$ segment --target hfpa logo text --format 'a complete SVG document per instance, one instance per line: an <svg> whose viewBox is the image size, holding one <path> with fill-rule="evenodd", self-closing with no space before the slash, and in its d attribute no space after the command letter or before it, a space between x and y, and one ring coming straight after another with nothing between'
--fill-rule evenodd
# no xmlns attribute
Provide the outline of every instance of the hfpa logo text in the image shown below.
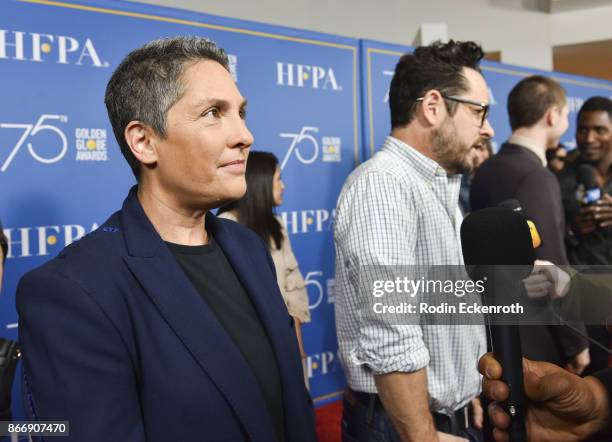
<svg viewBox="0 0 612 442"><path fill-rule="evenodd" d="M8 59L20 61L42 62L47 61L54 61L59 64L80 66L85 65L101 68L109 68L109 63L101 60L92 40L88 38L80 40L74 37L61 35L55 35L40 33L17 31L12 31L0 29L0 59Z"/></svg>
<svg viewBox="0 0 612 442"><path fill-rule="evenodd" d="M319 66L310 66L310 65L276 62L277 74L277 85L282 86L290 86L302 88L308 87L314 89L340 91L344 88L338 84L334 70L331 68L326 68Z"/></svg>
<svg viewBox="0 0 612 442"><path fill-rule="evenodd" d="M48 256L54 252L58 252L64 247L81 238L87 233L97 229L98 225L94 222L89 229L81 225L74 224L27 227L7 228L3 229L8 241L8 249L7 258L27 258L35 256Z"/></svg>

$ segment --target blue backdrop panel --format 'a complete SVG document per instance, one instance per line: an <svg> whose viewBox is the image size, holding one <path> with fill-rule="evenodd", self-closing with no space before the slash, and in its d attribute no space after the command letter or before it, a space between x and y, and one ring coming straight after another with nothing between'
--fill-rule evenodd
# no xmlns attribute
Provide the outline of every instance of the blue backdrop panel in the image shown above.
<svg viewBox="0 0 612 442"><path fill-rule="evenodd" d="M0 305L0 336L14 338L18 335L14 298L17 282L24 273L51 258L65 246L95 228L118 208L134 180L115 142L103 102L105 86L116 66L128 52L155 38L179 35L199 35L212 39L228 51L232 72L240 89L249 102L247 122L255 137L254 149L274 152L282 163L286 187L285 202L278 212L288 228L294 250L307 281L313 320L303 328L312 394L318 404L336 398L344 382L338 361L333 316L334 259L331 227L336 198L346 177L359 159L360 114L358 91L358 40L350 39L126 2L92 1L70 4L57 2L4 0L0 17L0 68L3 80L0 84L0 214L10 245ZM16 416L21 416L19 403L14 408Z"/></svg>
<svg viewBox="0 0 612 442"><path fill-rule="evenodd" d="M569 118L569 128L560 141L570 150L576 147L575 137L577 113L585 100L592 96L599 95L608 97L612 96L612 82L585 77L525 68L493 62L484 61L482 69L489 86L492 106L490 121L496 131L495 138L496 143L499 144L508 139L511 131L507 114L507 96L516 83L526 76L537 74L547 76L559 82L566 91L570 111Z"/></svg>
<svg viewBox="0 0 612 442"><path fill-rule="evenodd" d="M366 40L360 40L362 82L361 87L362 92L361 101L363 120L363 140L362 153L364 158L370 158L382 145L385 138L390 132L391 124L388 97L390 83L394 73L396 65L401 55L413 51L411 47Z"/></svg>
<svg viewBox="0 0 612 442"><path fill-rule="evenodd" d="M561 141L569 148L573 149L575 145L576 114L585 99L595 95L612 96L612 82L554 72L548 72L487 61L483 61L482 70L489 86L490 93L491 109L489 120L495 131L494 144L495 149L510 136L510 131L506 106L508 93L520 79L528 75L539 74L549 76L560 82L567 92L570 109L570 126ZM401 55L412 50L410 46L399 46L372 41L362 40L360 50L361 54L362 84L363 136L363 155L367 158L380 148L390 130L390 116L388 104L388 89L397 62Z"/></svg>

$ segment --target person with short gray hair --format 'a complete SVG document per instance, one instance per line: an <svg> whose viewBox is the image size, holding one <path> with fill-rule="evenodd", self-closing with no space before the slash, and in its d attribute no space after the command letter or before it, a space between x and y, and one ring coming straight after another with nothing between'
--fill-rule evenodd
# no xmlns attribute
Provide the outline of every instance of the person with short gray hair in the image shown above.
<svg viewBox="0 0 612 442"><path fill-rule="evenodd" d="M128 162L137 178L139 174L140 163L133 155L124 137L124 129L130 121L139 120L151 127L163 138L166 134L166 113L185 93L182 77L185 65L203 60L215 61L229 72L228 60L224 50L209 40L197 37L181 37L155 40L132 52L122 61L112 76L106 88L105 102L111 124L122 153Z"/></svg>
<svg viewBox="0 0 612 442"><path fill-rule="evenodd" d="M253 232L230 220L217 219L210 210L241 198L246 192L245 167L253 137L246 125L246 102L229 73L225 52L211 41L196 37L179 37L154 41L128 54L110 79L105 101L116 139L137 180L120 209L98 229L62 251L58 257L22 277L17 292L20 338L23 348L29 418L45 421L70 421L70 441L168 442L237 441L268 442L316 442L312 402L305 387L293 320L287 312L275 278L273 261L265 243Z"/></svg>

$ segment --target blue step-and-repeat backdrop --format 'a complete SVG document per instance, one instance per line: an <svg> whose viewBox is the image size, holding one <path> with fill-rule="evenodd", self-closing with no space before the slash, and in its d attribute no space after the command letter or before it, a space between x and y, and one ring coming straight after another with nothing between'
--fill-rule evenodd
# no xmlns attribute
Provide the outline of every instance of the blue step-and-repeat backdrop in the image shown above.
<svg viewBox="0 0 612 442"><path fill-rule="evenodd" d="M254 149L274 152L281 161L286 192L279 214L286 225L308 289L313 320L303 328L312 396L318 405L338 398L345 383L338 359L333 314L334 290L334 254L332 228L336 198L346 177L359 162L373 154L389 132L388 87L397 58L411 48L360 40L119 1L88 1L67 3L43 0L3 0L0 10L0 215L10 246L0 304L0 336L16 339L18 326L13 297L21 275L51 258L65 246L94 229L119 207L134 180L114 140L103 102L104 87L116 66L129 51L155 38L178 35L200 35L214 40L228 52L233 76L249 104L248 124L255 137ZM537 71L494 63L485 63L484 72L490 86L493 104L491 122L497 132L496 141L501 143L509 134L504 102L510 89L522 77ZM554 73L568 91L574 117L583 99L593 95L612 95L612 83ZM20 418L19 382L15 382L15 416ZM574 134L571 128L565 141L570 144Z"/></svg>
<svg viewBox="0 0 612 442"><path fill-rule="evenodd" d="M495 131L494 144L495 151L510 136L510 129L506 108L508 93L520 79L533 74L541 74L555 79L564 87L567 92L570 109L570 126L561 141L570 150L575 148L576 115L586 98L597 95L612 97L612 82L560 73L543 71L487 61L483 61L481 67L489 87L491 107L489 120ZM413 50L411 46L401 46L361 39L360 44L362 78L361 89L363 124L363 143L362 150L364 158L368 158L381 147L390 130L390 114L388 104L388 95L389 85L397 62L402 55Z"/></svg>

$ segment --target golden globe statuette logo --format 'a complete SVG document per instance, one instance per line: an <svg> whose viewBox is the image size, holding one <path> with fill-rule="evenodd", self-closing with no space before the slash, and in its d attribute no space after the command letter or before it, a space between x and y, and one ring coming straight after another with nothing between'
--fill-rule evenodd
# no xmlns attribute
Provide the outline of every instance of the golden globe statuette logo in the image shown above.
<svg viewBox="0 0 612 442"><path fill-rule="evenodd" d="M236 55L232 54L227 54L229 67L230 72L233 79L237 84L238 80L238 72L237 68L238 64L238 58Z"/></svg>
<svg viewBox="0 0 612 442"><path fill-rule="evenodd" d="M322 137L323 154L322 158L323 162L341 162L341 141L340 137Z"/></svg>
<svg viewBox="0 0 612 442"><path fill-rule="evenodd" d="M76 128L75 133L76 159L78 161L108 161L107 142L107 130L103 128Z"/></svg>

